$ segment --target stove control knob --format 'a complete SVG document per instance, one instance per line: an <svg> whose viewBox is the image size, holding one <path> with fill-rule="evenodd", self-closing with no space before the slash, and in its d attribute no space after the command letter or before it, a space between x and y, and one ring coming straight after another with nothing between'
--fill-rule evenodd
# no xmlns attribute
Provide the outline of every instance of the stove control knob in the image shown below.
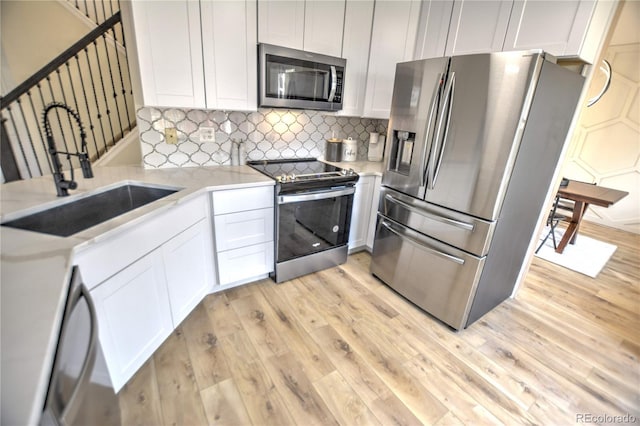
<svg viewBox="0 0 640 426"><path fill-rule="evenodd" d="M289 180L291 181L295 181L296 179L296 175L292 173L293 174L289 175Z"/></svg>
<svg viewBox="0 0 640 426"><path fill-rule="evenodd" d="M348 177L349 176L352 176L356 174L354 170L351 168L349 168L347 172Z"/></svg>
<svg viewBox="0 0 640 426"><path fill-rule="evenodd" d="M283 183L287 181L288 180L288 176L284 173L278 177L279 182Z"/></svg>

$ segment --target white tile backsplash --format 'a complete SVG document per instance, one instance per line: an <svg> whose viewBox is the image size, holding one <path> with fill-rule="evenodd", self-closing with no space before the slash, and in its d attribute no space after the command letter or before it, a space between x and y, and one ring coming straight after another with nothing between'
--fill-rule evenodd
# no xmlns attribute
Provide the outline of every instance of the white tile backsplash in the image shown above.
<svg viewBox="0 0 640 426"><path fill-rule="evenodd" d="M170 108L142 107L137 112L143 159L146 168L156 168L210 166L230 164L231 139L236 139L244 142L247 160L286 158L322 157L324 153L325 140L332 137L341 138L352 138L358 140L358 160L367 160L367 146L370 132L386 133L388 121L375 119L329 115L323 112L290 110L262 109L256 112L189 110ZM174 145L166 144L164 136L164 127L176 127L178 131L178 143ZM215 142L200 142L199 128L210 127L215 130Z"/></svg>

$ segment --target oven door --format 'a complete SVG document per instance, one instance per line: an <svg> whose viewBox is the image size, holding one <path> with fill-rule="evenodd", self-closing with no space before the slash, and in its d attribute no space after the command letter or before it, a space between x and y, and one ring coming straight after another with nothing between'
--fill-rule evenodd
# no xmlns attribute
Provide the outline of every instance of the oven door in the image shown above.
<svg viewBox="0 0 640 426"><path fill-rule="evenodd" d="M352 206L355 189L351 187L341 187L326 190L289 194L282 194L278 196L277 226L277 262L279 263L326 250L346 245L348 240Z"/></svg>

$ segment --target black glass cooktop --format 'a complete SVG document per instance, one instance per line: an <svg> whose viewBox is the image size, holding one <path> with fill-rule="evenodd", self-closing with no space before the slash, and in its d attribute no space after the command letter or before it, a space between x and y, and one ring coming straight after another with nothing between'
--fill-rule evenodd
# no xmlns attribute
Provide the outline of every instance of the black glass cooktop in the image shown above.
<svg viewBox="0 0 640 426"><path fill-rule="evenodd" d="M314 158L304 158L302 159L286 159L253 161L249 161L247 164L258 171L276 180L282 189L280 191L302 190L315 188L330 187L339 184L345 184L352 185L358 180L358 176L352 169L347 170L319 161Z"/></svg>
<svg viewBox="0 0 640 426"><path fill-rule="evenodd" d="M249 161L248 164L253 168L272 178L277 179L284 175L290 176L293 175L298 178L315 176L320 177L331 174L341 175L343 169L337 167L317 160L314 158L305 158L301 159L285 159L275 160Z"/></svg>

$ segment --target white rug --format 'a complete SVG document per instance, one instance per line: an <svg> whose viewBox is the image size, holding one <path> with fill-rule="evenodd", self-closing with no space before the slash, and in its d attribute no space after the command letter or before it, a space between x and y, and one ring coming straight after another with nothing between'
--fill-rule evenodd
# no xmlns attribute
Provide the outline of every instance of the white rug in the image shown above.
<svg viewBox="0 0 640 426"><path fill-rule="evenodd" d="M575 245L567 244L562 254L556 253L553 247L553 243L551 235L547 240L536 256L564 267L594 278L595 278L605 265L618 247L617 246L590 238L578 233ZM556 242L560 242L564 229L556 229ZM543 238L548 233L548 228L542 233Z"/></svg>

